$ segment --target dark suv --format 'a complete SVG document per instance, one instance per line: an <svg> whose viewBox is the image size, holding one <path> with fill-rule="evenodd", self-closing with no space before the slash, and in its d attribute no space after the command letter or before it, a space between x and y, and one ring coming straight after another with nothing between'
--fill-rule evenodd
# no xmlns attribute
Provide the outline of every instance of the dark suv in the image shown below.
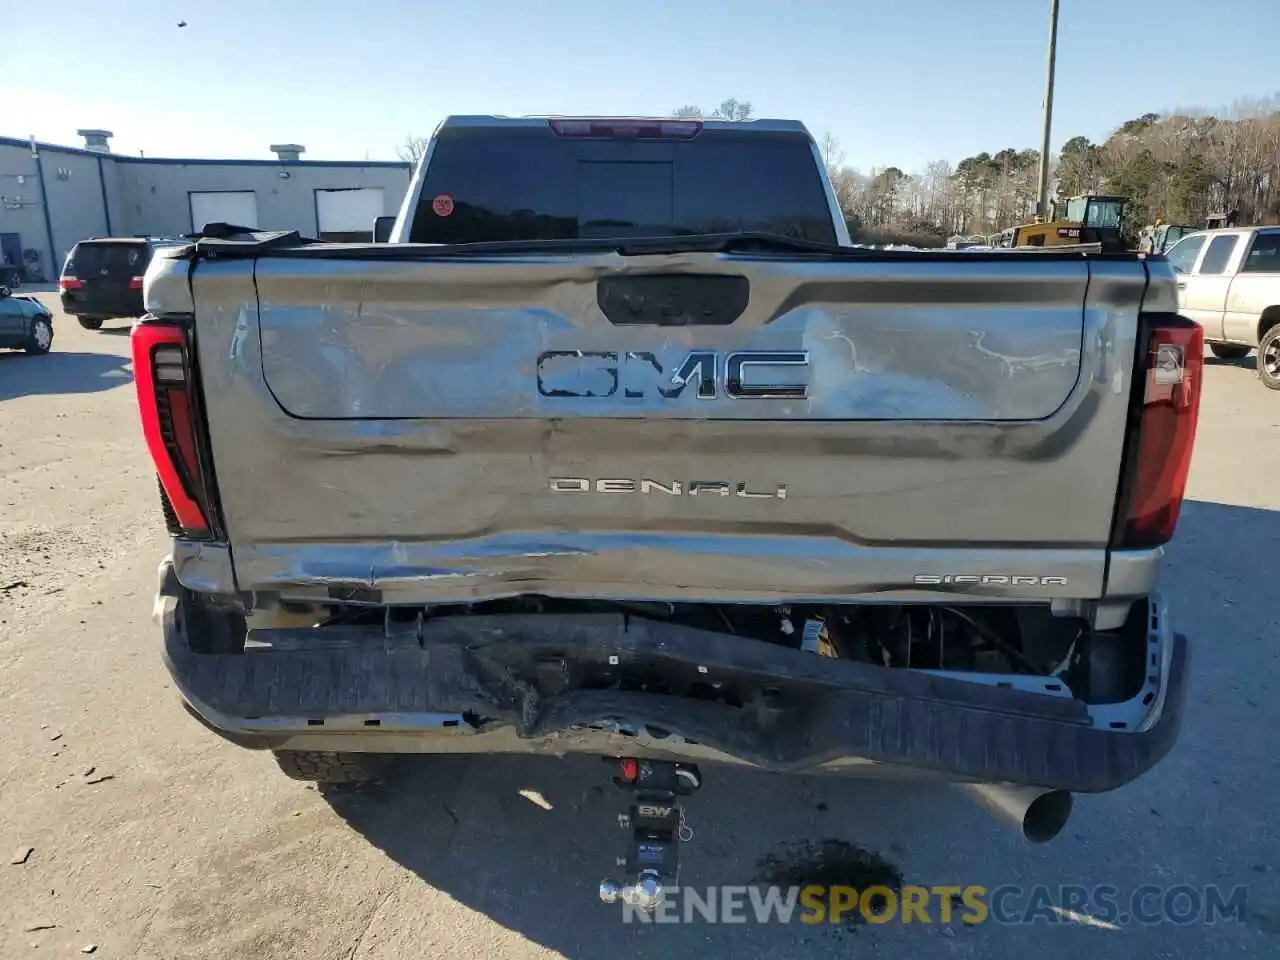
<svg viewBox="0 0 1280 960"><path fill-rule="evenodd" d="M76 317L81 326L87 329L98 329L109 317L136 318L143 315L142 280L155 249L180 244L180 240L139 237L121 238L94 238L78 242L69 255L62 269L59 284L63 312Z"/></svg>

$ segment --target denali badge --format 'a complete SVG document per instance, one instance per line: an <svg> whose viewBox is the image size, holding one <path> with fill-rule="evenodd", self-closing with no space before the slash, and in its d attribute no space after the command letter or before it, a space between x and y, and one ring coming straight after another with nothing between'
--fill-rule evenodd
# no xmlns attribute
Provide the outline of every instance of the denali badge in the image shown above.
<svg viewBox="0 0 1280 960"><path fill-rule="evenodd" d="M787 485L779 484L771 489L766 487L752 489L747 482L717 481L661 481L644 478L602 478L598 479L555 477L548 480L549 489L556 493L641 494L660 494L670 496L713 496L726 497L731 495L745 499L772 499L783 500L787 498Z"/></svg>
<svg viewBox="0 0 1280 960"><path fill-rule="evenodd" d="M727 397L738 399L804 399L807 395L807 371L809 356L807 351L739 351L722 356L712 351L693 351L676 367L666 371L651 351L576 351L557 350L544 352L537 357L537 388L541 396L559 398L608 398L620 394L631 400L656 395L666 399L677 399L691 383L698 400L717 399L722 388Z"/></svg>

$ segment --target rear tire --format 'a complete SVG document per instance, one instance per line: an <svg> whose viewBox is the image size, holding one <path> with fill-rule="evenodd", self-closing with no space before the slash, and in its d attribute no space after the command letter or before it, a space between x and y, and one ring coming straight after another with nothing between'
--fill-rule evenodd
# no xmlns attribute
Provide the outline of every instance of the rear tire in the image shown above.
<svg viewBox="0 0 1280 960"><path fill-rule="evenodd" d="M345 752L280 750L272 752L282 772L292 779L318 783L351 783L375 781L383 777L390 768L392 757L386 754Z"/></svg>
<svg viewBox="0 0 1280 960"><path fill-rule="evenodd" d="M1241 345L1220 343L1210 343L1210 349L1216 358L1227 361L1241 360L1248 356L1252 349L1251 347Z"/></svg>
<svg viewBox="0 0 1280 960"><path fill-rule="evenodd" d="M1270 389L1280 391L1280 323L1271 327L1262 337L1258 346L1257 369L1258 376L1263 385Z"/></svg>
<svg viewBox="0 0 1280 960"><path fill-rule="evenodd" d="M51 349L53 337L53 331L52 324L49 318L44 316L40 316L32 320L30 334L24 349L27 354L34 355L47 354Z"/></svg>
<svg viewBox="0 0 1280 960"><path fill-rule="evenodd" d="M88 330L98 330L103 326L104 318L77 317L77 319L81 327Z"/></svg>

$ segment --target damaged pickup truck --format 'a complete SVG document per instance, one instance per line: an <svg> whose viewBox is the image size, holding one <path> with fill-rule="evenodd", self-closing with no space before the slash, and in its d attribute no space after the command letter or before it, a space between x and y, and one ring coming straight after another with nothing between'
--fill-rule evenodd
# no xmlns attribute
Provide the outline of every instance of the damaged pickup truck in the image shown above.
<svg viewBox="0 0 1280 960"><path fill-rule="evenodd" d="M1075 792L1109 792L1150 770L1174 745L1184 699L1189 652L1156 588L1163 549L1174 533L1191 457L1201 383L1202 329L1177 315L1174 276L1162 259L1071 251L882 251L852 246L812 137L798 123L462 118L444 121L416 173L388 243L335 244L225 227L155 259L144 282L148 314L131 337L141 415L172 540L157 601L167 665L191 713L232 743L272 751L289 776L323 782L377 777L399 753L588 753L612 758L615 782L634 791L628 894L641 902L673 878L679 801L715 762L780 773L931 777L964 784L1038 841L1062 829Z"/></svg>

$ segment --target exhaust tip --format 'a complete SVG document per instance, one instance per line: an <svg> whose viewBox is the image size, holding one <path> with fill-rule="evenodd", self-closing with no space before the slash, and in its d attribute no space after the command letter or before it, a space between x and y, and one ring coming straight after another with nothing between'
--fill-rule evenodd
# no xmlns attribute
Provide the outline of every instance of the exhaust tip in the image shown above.
<svg viewBox="0 0 1280 960"><path fill-rule="evenodd" d="M966 783L969 793L989 810L1018 831L1026 841L1035 844L1043 844L1053 839L1063 830L1071 815L1073 807L1073 796L1069 791L996 783Z"/></svg>
<svg viewBox="0 0 1280 960"><path fill-rule="evenodd" d="M1064 828L1070 817L1073 806L1073 795L1068 791L1054 790L1042 794L1029 805L1022 821L1022 831L1025 839L1032 844L1042 844L1054 839Z"/></svg>

